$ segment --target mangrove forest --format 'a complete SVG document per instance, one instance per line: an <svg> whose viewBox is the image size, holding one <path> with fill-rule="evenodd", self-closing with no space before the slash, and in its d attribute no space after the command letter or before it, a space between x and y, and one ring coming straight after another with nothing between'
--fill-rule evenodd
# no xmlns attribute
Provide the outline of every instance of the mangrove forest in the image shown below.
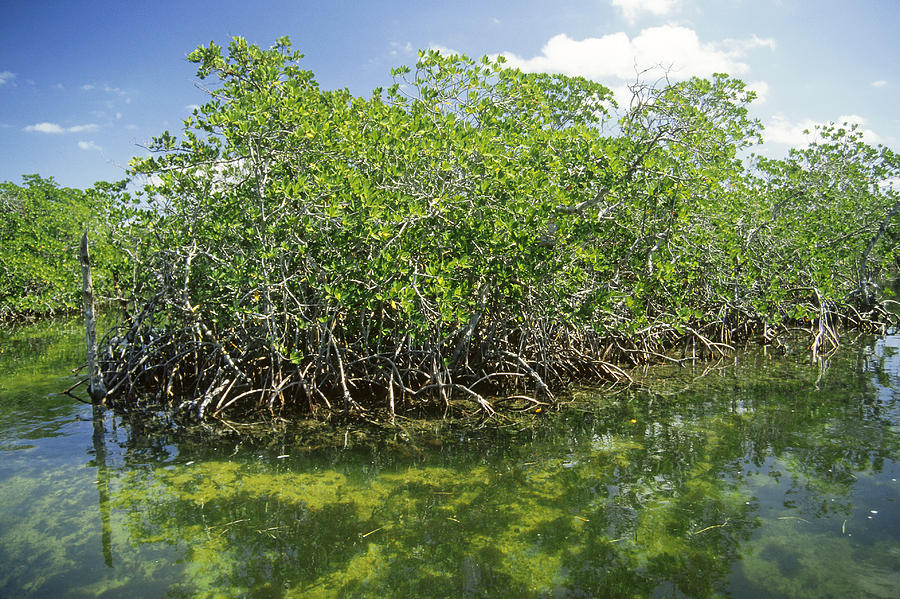
<svg viewBox="0 0 900 599"><path fill-rule="evenodd" d="M0 317L78 306L77 238L88 229L99 295L108 299L116 322L99 345L99 367L108 405L122 413L166 412L178 419L234 421L341 412L390 421L397 414L491 414L547 410L577 382L630 382L629 367L650 362L688 363L730 353L741 343L760 340L774 348L800 337L814 355L833 351L845 329L881 332L896 322L888 281L900 271L900 157L887 147L868 145L855 125L831 124L813 132L815 141L779 159L753 154L763 128L748 112L755 95L743 82L724 74L678 81L646 71L630 86L630 99L617 102L609 87L580 77L527 73L507 67L502 57L477 59L422 50L415 65L393 69L393 85L360 98L345 90L322 90L285 37L266 50L235 37L227 47L205 44L189 54L209 99L184 122L180 134L163 132L130 167L131 178L149 182L139 193L127 193L124 182L75 193L36 177L1 187ZM39 193L54 211L45 225L28 212Z"/></svg>

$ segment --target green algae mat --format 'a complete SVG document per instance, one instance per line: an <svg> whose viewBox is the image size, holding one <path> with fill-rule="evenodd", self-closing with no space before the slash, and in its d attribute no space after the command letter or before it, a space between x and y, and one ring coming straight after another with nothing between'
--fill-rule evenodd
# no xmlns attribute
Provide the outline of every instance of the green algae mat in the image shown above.
<svg viewBox="0 0 900 599"><path fill-rule="evenodd" d="M900 336L856 340L824 363L805 363L755 350L726 363L653 369L637 374L643 388L611 394L579 390L573 405L557 414L530 415L512 424L471 427L448 422L402 423L393 431L368 432L335 423L332 445L301 430L284 430L267 438L193 438L188 434L151 433L108 415L93 423L91 407L57 393L76 381L70 371L82 359L83 343L78 324L52 323L0 332L0 597L664 597L900 597Z"/></svg>

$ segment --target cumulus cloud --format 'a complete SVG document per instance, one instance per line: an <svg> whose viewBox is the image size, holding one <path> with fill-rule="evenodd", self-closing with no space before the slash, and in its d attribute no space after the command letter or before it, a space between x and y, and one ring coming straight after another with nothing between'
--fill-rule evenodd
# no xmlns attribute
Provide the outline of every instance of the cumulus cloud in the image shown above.
<svg viewBox="0 0 900 599"><path fill-rule="evenodd" d="M831 123L807 118L792 122L785 114L780 113L773 116L771 120L765 126L763 137L766 142L797 147L805 146L819 139L815 131L817 126L823 126ZM838 125L857 125L864 141L870 144L877 144L882 142L883 138L869 128L864 127L868 120L859 115L840 115L833 121Z"/></svg>
<svg viewBox="0 0 900 599"><path fill-rule="evenodd" d="M29 132L35 132L48 134L80 133L82 132L93 131L97 129L99 125L91 124L77 125L65 128L55 123L49 122L42 122L27 126L23 130Z"/></svg>
<svg viewBox="0 0 900 599"><path fill-rule="evenodd" d="M702 42L696 32L686 27L674 25L646 28L633 38L622 32L606 35L602 37L576 40L565 34L554 35L543 47L540 55L528 59L511 53L504 53L510 65L528 72L551 72L582 76L601 81L611 78L632 79L638 71L659 66L670 70L670 76L679 79L695 76L706 77L718 72L740 75L749 71L750 66L741 60L750 49L769 45L769 41L754 37L739 44L732 40L724 42Z"/></svg>
<svg viewBox="0 0 900 599"><path fill-rule="evenodd" d="M885 80L878 80L871 83L872 86L878 88L886 86L889 82Z"/></svg>
<svg viewBox="0 0 900 599"><path fill-rule="evenodd" d="M61 134L66 131L58 124L47 122L42 122L27 126L23 129L28 132L36 132L50 134Z"/></svg>
<svg viewBox="0 0 900 599"><path fill-rule="evenodd" d="M91 150L102 151L102 148L92 141L78 141L77 146L82 150L88 151Z"/></svg>
<svg viewBox="0 0 900 599"><path fill-rule="evenodd" d="M0 86L1 86L12 80L16 77L15 73L8 71L2 71L0 74Z"/></svg>
<svg viewBox="0 0 900 599"><path fill-rule="evenodd" d="M681 0L611 0L611 5L619 9L626 20L630 23L636 22L638 18L645 14L650 14L656 16L664 16L679 11L681 4Z"/></svg>
<svg viewBox="0 0 900 599"><path fill-rule="evenodd" d="M813 132L817 123L811 119L803 119L799 121L793 122L783 114L780 113L773 116L771 120L765 125L763 136L766 142L791 146L805 146L814 140Z"/></svg>
<svg viewBox="0 0 900 599"><path fill-rule="evenodd" d="M755 101L758 105L766 102L768 98L769 86L767 82L763 81L752 81L747 84L748 89L755 92L757 97Z"/></svg>
<svg viewBox="0 0 900 599"><path fill-rule="evenodd" d="M858 125L860 133L862 133L863 139L866 143L873 144L883 143L886 140L871 129L864 126L867 124L867 119L859 115L841 115L834 121L838 124Z"/></svg>

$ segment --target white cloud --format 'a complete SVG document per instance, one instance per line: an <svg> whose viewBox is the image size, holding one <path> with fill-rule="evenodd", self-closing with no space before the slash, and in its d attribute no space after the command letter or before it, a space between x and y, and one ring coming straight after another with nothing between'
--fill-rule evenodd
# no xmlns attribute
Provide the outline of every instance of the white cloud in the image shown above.
<svg viewBox="0 0 900 599"><path fill-rule="evenodd" d="M619 107L628 107L634 96L633 92L627 83L623 82L622 84L609 86L613 93L614 98Z"/></svg>
<svg viewBox="0 0 900 599"><path fill-rule="evenodd" d="M71 127L65 128L55 123L47 122L42 122L24 127L24 131L29 132L34 132L50 134L78 133L96 130L99 126L95 124L76 125Z"/></svg>
<svg viewBox="0 0 900 599"><path fill-rule="evenodd" d="M681 0L611 0L611 5L619 9L626 21L633 24L643 14L647 13L657 16L663 16L679 11L681 4Z"/></svg>
<svg viewBox="0 0 900 599"><path fill-rule="evenodd" d="M12 80L17 76L9 71L2 71L0 74L0 85L3 85Z"/></svg>
<svg viewBox="0 0 900 599"><path fill-rule="evenodd" d="M192 112L196 110L200 110L201 106L198 104L189 104L184 107L184 109L190 112Z"/></svg>
<svg viewBox="0 0 900 599"><path fill-rule="evenodd" d="M94 89L96 87L92 84L85 84L81 86L81 89L84 91L89 91Z"/></svg>
<svg viewBox="0 0 900 599"><path fill-rule="evenodd" d="M884 139L871 129L865 127L868 120L859 115L841 115L835 120L836 124L841 125L845 124L852 125L857 125L860 133L862 133L863 139L866 143L873 144L883 143Z"/></svg>
<svg viewBox="0 0 900 599"><path fill-rule="evenodd" d="M770 122L765 125L763 136L766 142L791 146L805 146L814 140L813 132L817 123L811 119L806 119L796 122L792 122L783 114L780 113L773 116Z"/></svg>
<svg viewBox="0 0 900 599"><path fill-rule="evenodd" d="M92 141L78 141L78 147L82 150L87 150L85 151L93 150L102 151L102 148Z"/></svg>
<svg viewBox="0 0 900 599"><path fill-rule="evenodd" d="M675 79L682 79L694 76L706 77L718 72L740 75L749 71L750 66L741 60L749 50L761 47L774 47L774 41L761 39L755 36L747 40L727 40L720 42L701 42L695 30L674 24L644 29L632 39L624 31L600 37L575 40L564 34L555 35L545 44L540 55L532 58L525 58L509 53L505 54L510 65L528 72L554 72L569 75L579 75L606 83L609 78L633 80L637 72L658 66L670 70L669 76Z"/></svg>
<svg viewBox="0 0 900 599"><path fill-rule="evenodd" d="M806 118L792 123L784 114L780 113L773 116L771 120L765 127L763 138L768 143L787 145L793 147L802 147L820 139L815 131L817 126L822 126L831 123ZM865 127L866 119L858 115L840 115L833 121L836 125L841 126L846 123L848 125L857 125L864 142L871 144L881 143L884 139L871 129Z"/></svg>
<svg viewBox="0 0 900 599"><path fill-rule="evenodd" d="M67 128L64 132L71 133L78 133L97 130L98 125L94 124L86 124L84 125L78 125Z"/></svg>
<svg viewBox="0 0 900 599"><path fill-rule="evenodd" d="M769 86L767 82L763 81L752 81L747 84L748 89L755 92L757 97L755 101L758 105L766 102L768 98Z"/></svg>
<svg viewBox="0 0 900 599"><path fill-rule="evenodd" d="M871 83L872 86L878 88L886 86L889 82L885 80L878 80Z"/></svg>
<svg viewBox="0 0 900 599"><path fill-rule="evenodd" d="M28 132L37 132L49 134L61 134L66 131L56 123L43 122L32 125L27 126L23 129Z"/></svg>

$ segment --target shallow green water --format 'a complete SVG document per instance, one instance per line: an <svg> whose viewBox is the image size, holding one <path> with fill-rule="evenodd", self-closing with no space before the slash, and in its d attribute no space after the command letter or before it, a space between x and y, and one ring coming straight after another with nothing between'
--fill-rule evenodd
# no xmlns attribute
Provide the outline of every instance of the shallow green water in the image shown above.
<svg viewBox="0 0 900 599"><path fill-rule="evenodd" d="M758 354L742 356L737 364L654 371L654 394L582 395L583 409L559 415L533 416L511 427L466 432L438 423L429 431L407 425L368 448L355 428L338 429L339 447L311 449L289 436L266 443L198 442L143 436L108 416L96 436L90 407L54 393L76 380L68 373L84 354L78 324L23 328L0 335L0 597L816 597L899 597L900 588L900 335L846 347L826 368Z"/></svg>

